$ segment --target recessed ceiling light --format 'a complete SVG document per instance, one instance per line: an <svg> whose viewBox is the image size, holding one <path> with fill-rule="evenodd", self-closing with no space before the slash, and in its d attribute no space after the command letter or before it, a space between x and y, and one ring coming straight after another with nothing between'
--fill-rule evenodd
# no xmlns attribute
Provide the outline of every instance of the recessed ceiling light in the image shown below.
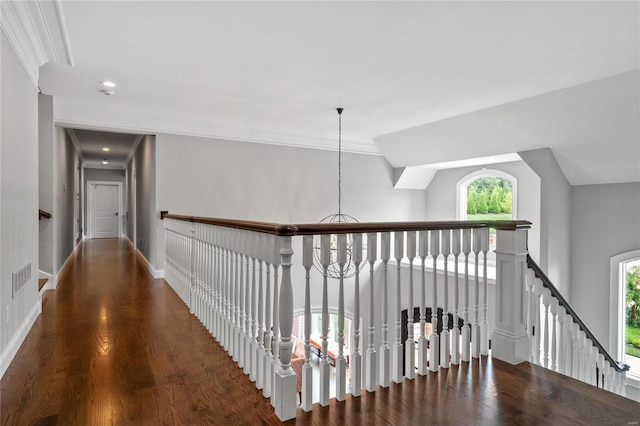
<svg viewBox="0 0 640 426"><path fill-rule="evenodd" d="M107 165L108 163L109 162L105 160L103 161L102 162L103 165Z"/></svg>
<svg viewBox="0 0 640 426"><path fill-rule="evenodd" d="M107 147L103 147L102 150L102 151L107 152L111 151L109 150L111 149Z"/></svg>
<svg viewBox="0 0 640 426"><path fill-rule="evenodd" d="M116 86L116 84L114 82L110 81L102 81L101 83L103 86L112 88Z"/></svg>

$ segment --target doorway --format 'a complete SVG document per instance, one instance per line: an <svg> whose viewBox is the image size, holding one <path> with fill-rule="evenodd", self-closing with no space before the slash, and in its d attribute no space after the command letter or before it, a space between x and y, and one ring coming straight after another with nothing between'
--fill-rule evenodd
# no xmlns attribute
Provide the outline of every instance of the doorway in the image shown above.
<svg viewBox="0 0 640 426"><path fill-rule="evenodd" d="M89 238L119 238L122 232L122 182L95 181L88 181L89 191L88 195L89 207Z"/></svg>

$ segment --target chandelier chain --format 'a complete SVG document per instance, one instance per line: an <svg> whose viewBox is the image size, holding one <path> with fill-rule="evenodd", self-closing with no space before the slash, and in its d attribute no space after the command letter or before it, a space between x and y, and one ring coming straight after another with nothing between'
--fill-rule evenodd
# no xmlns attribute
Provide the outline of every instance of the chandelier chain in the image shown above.
<svg viewBox="0 0 640 426"><path fill-rule="evenodd" d="M341 197L342 193L341 188L341 182L342 178L341 169L341 156L342 152L341 131L341 115L344 108L337 108L338 113L339 117L339 141L338 164L338 213L339 223L341 220Z"/></svg>

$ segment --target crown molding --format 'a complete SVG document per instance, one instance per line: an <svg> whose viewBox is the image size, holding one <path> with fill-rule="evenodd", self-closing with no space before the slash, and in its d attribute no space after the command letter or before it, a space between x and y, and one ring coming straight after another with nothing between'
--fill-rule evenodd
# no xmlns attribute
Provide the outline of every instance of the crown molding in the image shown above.
<svg viewBox="0 0 640 426"><path fill-rule="evenodd" d="M0 7L1 13L0 26L27 73L33 84L37 87L39 78L39 67L48 62L73 65L73 61L63 8L60 0L50 1L35 0L37 1L0 1Z"/></svg>

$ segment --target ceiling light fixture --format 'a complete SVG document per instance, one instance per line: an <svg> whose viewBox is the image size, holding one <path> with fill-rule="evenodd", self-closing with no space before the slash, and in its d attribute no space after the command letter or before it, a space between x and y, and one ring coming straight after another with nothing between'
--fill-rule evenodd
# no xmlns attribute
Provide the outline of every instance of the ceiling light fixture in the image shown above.
<svg viewBox="0 0 640 426"><path fill-rule="evenodd" d="M114 82L110 81L106 80L108 81L102 81L101 84L106 87L110 87L111 88L116 87L116 84Z"/></svg>
<svg viewBox="0 0 640 426"><path fill-rule="evenodd" d="M341 119L344 108L337 108L339 119L338 148L338 213L326 217L319 222L322 223L356 223L359 221L351 216L342 213L341 205L342 193L341 185L342 183L342 152L341 129ZM348 278L353 276L363 268L366 262L362 262L356 271L355 264L352 258L353 248L353 238L351 234L347 234L346 261L343 268L343 277ZM340 268L338 263L337 250L337 234L332 234L330 240L330 258L326 276L336 279L340 279ZM324 269L321 259L321 240L319 235L314 238L314 265L316 269L322 273ZM363 241L362 249L366 249L366 243Z"/></svg>
<svg viewBox="0 0 640 426"><path fill-rule="evenodd" d="M107 147L103 147L102 150L102 151L107 152L111 151L109 150L111 149Z"/></svg>
<svg viewBox="0 0 640 426"><path fill-rule="evenodd" d="M103 160L102 163L104 165L105 165L109 164L107 160Z"/></svg>

